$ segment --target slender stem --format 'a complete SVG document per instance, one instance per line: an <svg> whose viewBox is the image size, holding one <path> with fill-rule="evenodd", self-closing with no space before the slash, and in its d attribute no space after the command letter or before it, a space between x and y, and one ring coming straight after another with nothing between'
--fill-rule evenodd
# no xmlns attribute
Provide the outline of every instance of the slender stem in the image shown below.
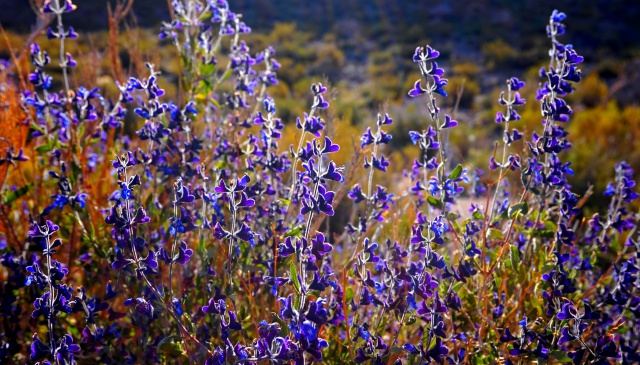
<svg viewBox="0 0 640 365"><path fill-rule="evenodd" d="M590 352L593 357L594 355L594 358L597 358L597 355L591 350L592 349L588 347L582 338L578 338L581 344Z"/></svg>
<svg viewBox="0 0 640 365"><path fill-rule="evenodd" d="M53 322L54 308L56 299L56 295L51 276L52 261L51 256L51 247L50 238L48 234L45 237L47 250L46 254L47 264L47 277L49 289L49 303L48 303L50 310L49 314L47 315L47 319L49 332L49 336L50 348L56 362L56 364L60 364L58 358L56 355L56 350L54 334L53 327Z"/></svg>
<svg viewBox="0 0 640 365"><path fill-rule="evenodd" d="M7 164L7 169L6 169L4 177L3 176L2 181L0 184L0 191L3 189L7 179L9 175L9 164ZM9 148L9 150L13 150L13 146L12 145L9 141L2 137L0 137L0 142L3 142L7 144Z"/></svg>
<svg viewBox="0 0 640 365"><path fill-rule="evenodd" d="M370 168L368 180L367 195L367 206L366 219L369 219L370 209L371 205L373 201L372 196L373 179L374 173L374 168L373 164L369 168ZM378 138L380 137L381 127L382 126L378 125L376 134L374 138L374 145L372 155L371 154L372 160L372 164L374 158L377 158L378 142Z"/></svg>
<svg viewBox="0 0 640 365"><path fill-rule="evenodd" d="M295 191L297 179L296 178L297 165L299 161L299 152L305 140L306 134L307 133L305 129L306 119L302 126L302 132L296 151L294 151L295 154L294 161L291 166L291 188L289 193L288 200L292 200ZM310 120L313 116L315 112L315 107L311 108L308 118ZM317 97L314 96L314 105Z"/></svg>
<svg viewBox="0 0 640 365"><path fill-rule="evenodd" d="M178 219L178 202L177 189L174 188L173 217L174 219L172 223L176 225L174 228L175 232L174 233L174 239L172 245L169 266L168 282L170 299L173 300L173 285L172 276L174 260L175 251L177 244L178 236L177 225L176 223Z"/></svg>
<svg viewBox="0 0 640 365"><path fill-rule="evenodd" d="M135 241L134 231L130 224L131 220L130 204L128 198L125 204L125 218L127 219L130 242L132 253L136 267L136 272L139 273L145 283L157 299L157 301L161 306L176 322L181 332L182 339L186 347L186 339L189 339L207 351L210 356L212 352L196 338L190 334L179 318L175 313L172 308L164 303L163 297L147 277L143 270L138 270L140 261L134 241ZM125 168L123 173L124 175L124 181L128 181L127 173Z"/></svg>
<svg viewBox="0 0 640 365"><path fill-rule="evenodd" d="M60 5L60 0L55 0L56 6L55 12L57 19L58 34L60 41L60 46L59 50L60 54L60 66L62 69L65 88L65 99L69 105L70 103L69 85L67 71L68 66L67 62L65 58L65 45L64 41L66 37L62 19L63 8Z"/></svg>
<svg viewBox="0 0 640 365"><path fill-rule="evenodd" d="M230 199L229 205L232 215L231 225L232 223L231 232L231 236L229 239L227 257L227 271L228 281L232 290L233 290L234 286L232 277L233 253L235 246L236 239L235 238L237 223L237 210L236 208L234 192L228 193L229 201Z"/></svg>
<svg viewBox="0 0 640 365"><path fill-rule="evenodd" d="M207 190L207 186L206 182L207 181L203 182L203 194L202 198L201 217L202 223L199 228L198 239L198 244L200 247L200 243L203 239L203 225L206 218L207 210L207 202L204 196L208 191ZM202 258L204 259L204 254Z"/></svg>
<svg viewBox="0 0 640 365"><path fill-rule="evenodd" d="M304 292L304 288L306 287L306 269L304 261L303 252L300 252L298 256L299 262L299 271L301 275L302 279L301 288L301 297L299 310L301 311L304 307L306 296ZM319 194L319 187L321 183L322 169L322 155L318 156L317 179L314 189L312 197L316 202ZM309 236L311 227L311 223L313 218L313 210L308 215L305 227L304 236L308 244L309 240Z"/></svg>
<svg viewBox="0 0 640 365"><path fill-rule="evenodd" d="M507 140L503 141L502 161L500 165L500 169L499 178L495 190L492 204L489 213L489 217L488 221L490 225L494 212L503 177L503 173L506 160L507 149L508 145ZM505 125L504 134L509 133L509 123L511 115L512 104L513 102L511 99L511 86L508 82L508 87L507 110L505 118L506 118Z"/></svg>
<svg viewBox="0 0 640 365"><path fill-rule="evenodd" d="M436 137L438 144L438 153L440 160L440 165L437 169L437 174L439 171L439 183L444 185L444 169L446 160L444 152L444 141L441 137L442 132L439 120L439 109L436 105L436 100L432 88L431 81L436 81L427 69L426 61L422 61L419 65L422 76L423 75L426 85L427 94L429 97L429 103L427 106L431 120L434 123L436 132ZM426 169L427 157L428 155L426 149L424 152L424 162L425 166L423 167L425 190L427 187L427 173ZM428 218L430 219L430 206L427 205Z"/></svg>
<svg viewBox="0 0 640 365"><path fill-rule="evenodd" d="M260 104L261 100L262 101L267 88L267 86L265 82L263 82L257 97L256 98L256 104L254 108L253 113L254 114L258 111ZM265 60L264 58L265 66L266 70L264 71L267 73L271 72L271 65L269 61L269 55L270 57L269 50L265 51Z"/></svg>

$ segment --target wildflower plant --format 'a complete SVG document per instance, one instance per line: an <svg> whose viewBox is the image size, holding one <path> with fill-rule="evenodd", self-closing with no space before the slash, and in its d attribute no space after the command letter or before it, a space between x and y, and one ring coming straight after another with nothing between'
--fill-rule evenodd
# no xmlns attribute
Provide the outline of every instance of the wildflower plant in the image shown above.
<svg viewBox="0 0 640 365"><path fill-rule="evenodd" d="M309 89L309 111L289 125L279 117L278 100L269 94L280 68L274 47L254 51L242 37L252 31L224 0L171 0L172 20L162 24L159 39L174 46L181 66L179 99L171 101L161 86L163 76L156 65L146 63L147 76L116 83L118 94L113 100L97 88L76 86L71 70L77 63L65 50L65 42L79 35L63 23L63 15L77 9L71 0L46 0L41 12L55 14L56 24L46 35L59 40L62 81L51 77L52 59L36 42L28 47L31 62L30 85L20 95L30 136L23 150L7 142L0 163L20 172L20 179L3 180L0 223L3 232L0 358L7 363L65 364L104 363L294 364L329 363L411 364L638 363L639 253L637 193L632 167L621 161L605 194L611 200L606 212L586 218L582 210L586 196L572 190L565 150L572 148L565 127L573 111L566 99L583 77L578 66L585 61L570 44L563 44L565 14L553 11L546 29L551 43L549 66L541 69L537 94L542 120L541 130L529 134L515 129L528 85L514 76L506 80L495 121L503 126L501 149L496 148L486 171L453 163L445 136L460 123L442 109L448 83L440 52L429 45L417 47L412 59L421 76L408 93L424 110L422 129L408 133L419 154L402 174L393 174L390 126L403 122L384 112L377 114L360 138L362 159L342 167L335 160L343 150L329 130L331 99L328 87L317 81ZM135 115L136 135L123 134L126 115ZM297 144L280 146L283 134L296 132ZM526 149L518 152L513 143L526 140ZM461 198L472 200L469 209L462 209ZM349 219L340 216L346 206L353 213ZM402 182L390 187L385 181Z"/></svg>

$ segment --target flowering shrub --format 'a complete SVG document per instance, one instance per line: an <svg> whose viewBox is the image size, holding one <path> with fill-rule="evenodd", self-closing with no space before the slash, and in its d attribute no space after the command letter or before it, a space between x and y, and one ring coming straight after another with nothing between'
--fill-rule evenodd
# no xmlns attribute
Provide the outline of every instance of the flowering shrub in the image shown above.
<svg viewBox="0 0 640 365"><path fill-rule="evenodd" d="M147 77L118 83L119 98L110 100L97 88L72 88L69 79L77 62L64 46L79 35L63 23L64 15L77 9L70 0L47 0L42 10L58 20L46 35L59 40L60 58L54 62L36 43L30 46L32 70L21 99L30 136L21 150L8 140L1 162L12 173L2 199L1 224L3 235L0 359L7 363L66 364L166 363L233 364L273 363L470 364L572 363L577 364L639 363L640 302L638 216L630 211L638 195L630 166L620 161L606 194L611 200L608 211L588 218L580 211L585 200L569 186L570 163L563 161L563 151L572 147L564 127L573 112L565 99L580 81L582 58L570 44L562 44L565 14L553 11L546 29L551 44L549 66L541 69L536 101L540 106L543 127L530 135L512 128L519 121L518 107L526 103L518 91L529 86L515 77L507 79L495 121L505 126L502 144L490 160L487 172L452 164L447 152L447 135L459 123L439 108L447 93L446 71L437 63L440 53L430 46L416 48L413 60L422 77L407 94L426 103L425 129L410 132L410 140L421 151L393 188L378 184L389 165L392 116L380 113L360 138L363 159L356 156L348 166L339 166L332 160L341 150L324 128L331 100L327 87L318 82L310 87L309 111L295 121L300 140L288 150L278 143L284 133L294 133L278 117L277 101L268 95L269 87L278 83L276 49L251 50L241 37L251 30L224 0L172 0L173 20L163 24L159 38L176 46L182 65L180 101L170 102L158 82L163 75L150 63ZM142 125L131 140L122 128L127 113L134 113ZM56 90L49 70L56 65L62 70L62 90ZM354 207L353 220L335 214L344 206ZM521 184L507 188L506 175L520 175ZM459 198L471 201L469 210L463 209Z"/></svg>

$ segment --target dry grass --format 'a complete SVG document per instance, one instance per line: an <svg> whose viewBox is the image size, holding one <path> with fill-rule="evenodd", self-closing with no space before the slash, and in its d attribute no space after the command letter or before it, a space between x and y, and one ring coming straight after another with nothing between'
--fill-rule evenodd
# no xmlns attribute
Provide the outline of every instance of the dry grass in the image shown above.
<svg viewBox="0 0 640 365"><path fill-rule="evenodd" d="M26 114L20 105L20 93L16 86L11 82L7 82L5 74L0 73L0 137L5 140L17 151L25 146L28 129L28 126L25 124ZM4 164L0 166L0 179L4 179L8 171L8 164Z"/></svg>

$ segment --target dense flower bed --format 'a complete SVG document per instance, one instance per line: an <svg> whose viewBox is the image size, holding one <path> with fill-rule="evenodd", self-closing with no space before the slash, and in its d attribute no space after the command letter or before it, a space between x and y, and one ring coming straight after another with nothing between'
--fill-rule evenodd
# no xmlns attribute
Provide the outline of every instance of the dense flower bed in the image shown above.
<svg viewBox="0 0 640 365"><path fill-rule="evenodd" d="M418 46L412 58L422 77L407 94L425 102L424 130L410 132L410 140L421 151L393 188L378 184L390 165L388 128L394 117L381 112L360 138L360 148L348 166L338 166L333 160L341 151L326 128L331 99L327 86L319 82L311 86L308 112L287 127L278 117L277 102L268 95L269 87L278 83L276 49L252 50L241 38L251 30L224 0L172 0L173 19L163 24L159 39L175 44L181 58L181 92L177 101L168 101L158 81L162 76L152 64L147 64L148 77L118 82L119 98L102 97L100 88L71 87L69 78L77 62L64 46L79 35L63 23L64 15L77 9L71 0L47 0L41 10L57 19L46 35L60 42L60 58L54 62L35 42L30 48L32 70L20 93L28 139L19 143L7 138L1 162L8 170L0 215L3 235L0 358L4 363L74 364L197 363L201 364L316 363L426 364L567 363L581 364L640 363L637 317L640 313L638 215L630 210L638 196L630 167L621 161L605 194L612 200L606 212L587 217L580 211L585 199L568 185L571 163L563 161L563 151L572 147L564 127L573 112L565 99L580 81L582 58L570 44L563 44L565 14L554 10L546 27L551 46L549 66L541 69L536 101L540 104L542 127L533 133L517 131L518 107L526 103L518 91L529 86L515 77L506 80L495 121L504 126L504 137L485 170L452 164L447 147L448 133L459 124L438 105L447 95L447 82L436 48ZM122 132L126 113L134 113L143 125L132 139ZM287 149L278 144L283 134L296 132L300 141ZM50 68L61 67L63 90L55 90ZM336 214L345 206L356 207L352 218ZM518 174L522 184L509 186L504 177ZM460 208L459 197L471 201L469 210ZM8 77L4 88L11 91L16 77Z"/></svg>

